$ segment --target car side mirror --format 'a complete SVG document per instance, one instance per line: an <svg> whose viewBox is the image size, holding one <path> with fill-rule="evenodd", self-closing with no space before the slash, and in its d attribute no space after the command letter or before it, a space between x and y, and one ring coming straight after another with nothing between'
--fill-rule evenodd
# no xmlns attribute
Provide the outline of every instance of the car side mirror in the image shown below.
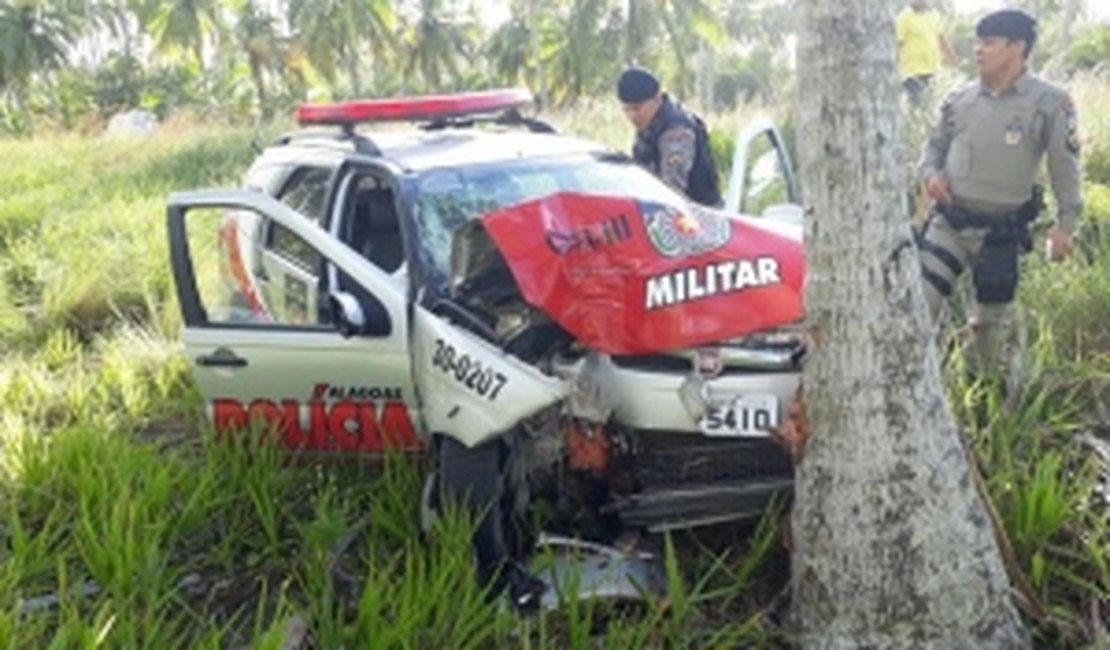
<svg viewBox="0 0 1110 650"><path fill-rule="evenodd" d="M328 298L331 310L339 333L345 338L368 333L367 320L366 315L358 299L350 293L339 291L330 293Z"/></svg>
<svg viewBox="0 0 1110 650"><path fill-rule="evenodd" d="M362 307L359 303L359 299L346 292L335 292L327 297L327 302L331 303L332 314L335 319L335 326L344 338L350 338L356 334L364 334L366 327L366 314L362 311Z"/></svg>

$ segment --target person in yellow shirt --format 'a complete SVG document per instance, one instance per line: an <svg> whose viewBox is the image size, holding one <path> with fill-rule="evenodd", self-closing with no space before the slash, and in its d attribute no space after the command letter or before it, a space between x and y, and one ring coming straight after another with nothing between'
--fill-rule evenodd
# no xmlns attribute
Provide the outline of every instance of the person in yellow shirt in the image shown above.
<svg viewBox="0 0 1110 650"><path fill-rule="evenodd" d="M956 61L951 48L941 29L940 15L931 7L928 0L911 0L910 4L901 11L897 17L895 27L898 50L898 62L904 89L911 104L916 105L920 104L925 91L928 87L934 74L940 69L942 63L952 64Z"/></svg>

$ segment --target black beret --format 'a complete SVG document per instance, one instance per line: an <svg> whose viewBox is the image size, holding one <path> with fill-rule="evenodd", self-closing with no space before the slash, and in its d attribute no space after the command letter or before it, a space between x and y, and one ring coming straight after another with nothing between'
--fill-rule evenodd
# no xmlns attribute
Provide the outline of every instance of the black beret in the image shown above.
<svg viewBox="0 0 1110 650"><path fill-rule="evenodd" d="M650 71L639 67L630 67L622 72L619 78L617 86L617 93L621 102L628 104L644 102L656 96L660 91L660 85L658 80Z"/></svg>
<svg viewBox="0 0 1110 650"><path fill-rule="evenodd" d="M993 12L983 17L978 23L976 29L976 37L1003 37L1013 40L1024 40L1028 45L1028 49L1031 49L1036 39L1036 29L1037 21L1024 11L1012 9L1006 9Z"/></svg>

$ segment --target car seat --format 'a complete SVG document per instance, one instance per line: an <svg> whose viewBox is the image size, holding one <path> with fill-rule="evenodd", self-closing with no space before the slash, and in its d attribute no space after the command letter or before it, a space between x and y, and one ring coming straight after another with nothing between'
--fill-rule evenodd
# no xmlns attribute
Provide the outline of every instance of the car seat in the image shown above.
<svg viewBox="0 0 1110 650"><path fill-rule="evenodd" d="M394 273L404 261L404 253L398 215L392 193L389 189L373 189L359 193L354 222L352 229L352 243L362 255L387 273Z"/></svg>

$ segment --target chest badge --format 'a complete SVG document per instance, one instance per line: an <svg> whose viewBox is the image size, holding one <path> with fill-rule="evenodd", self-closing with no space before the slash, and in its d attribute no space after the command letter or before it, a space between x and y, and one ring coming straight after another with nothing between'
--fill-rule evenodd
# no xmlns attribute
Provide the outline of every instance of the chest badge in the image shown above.
<svg viewBox="0 0 1110 650"><path fill-rule="evenodd" d="M1020 124L1013 123L1007 126L1004 136L1004 141L1007 146L1017 146L1022 142L1024 134L1024 130Z"/></svg>

